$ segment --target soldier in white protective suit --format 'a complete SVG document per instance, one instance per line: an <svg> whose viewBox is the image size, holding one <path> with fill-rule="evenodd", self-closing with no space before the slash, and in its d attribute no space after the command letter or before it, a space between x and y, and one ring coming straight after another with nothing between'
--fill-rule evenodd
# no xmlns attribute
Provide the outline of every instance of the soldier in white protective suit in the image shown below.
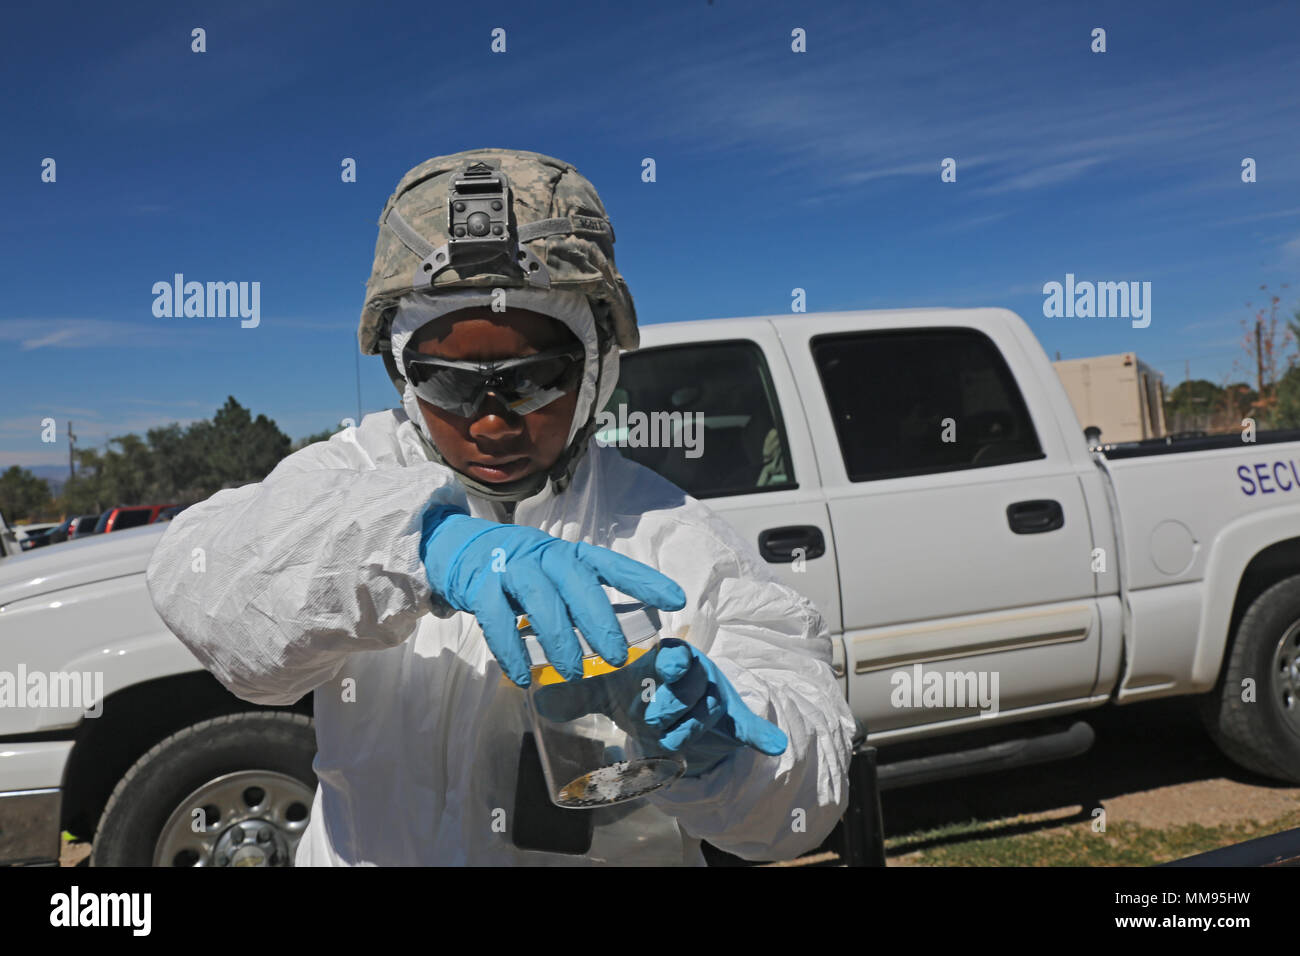
<svg viewBox="0 0 1300 956"><path fill-rule="evenodd" d="M831 671L828 630L812 603L772 577L751 546L704 505L593 437L596 418L617 384L618 350L638 345L634 304L613 259L613 231L595 189L571 165L536 153L486 148L430 159L407 173L385 207L359 333L362 351L381 354L403 401L283 460L262 483L222 491L174 518L147 571L150 594L167 624L227 689L250 702L285 706L314 691L318 787L296 865L557 864L702 864L700 839L747 859L789 859L820 844L848 802L848 771L854 722ZM551 664L568 680L583 674L575 630L613 666L624 664L628 652L609 603L634 599L660 608L659 688L634 729L639 741L685 760L683 776L638 799L589 811L523 805L521 742L529 730L529 663L517 632L517 614L527 614ZM547 813L587 815L588 840L549 848L519 838L525 820L545 822ZM205 570L192 570L192 549L204 549Z"/></svg>

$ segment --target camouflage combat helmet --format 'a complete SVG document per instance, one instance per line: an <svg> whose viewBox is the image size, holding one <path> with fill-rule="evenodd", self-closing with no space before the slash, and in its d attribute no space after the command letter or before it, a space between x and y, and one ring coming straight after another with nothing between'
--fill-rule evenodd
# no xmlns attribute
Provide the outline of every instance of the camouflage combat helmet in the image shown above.
<svg viewBox="0 0 1300 956"><path fill-rule="evenodd" d="M594 186L569 163L531 151L485 148L431 158L410 170L400 181L381 214L373 266L358 329L359 347L364 354L381 354L395 387L402 393L406 385L390 351L390 328L399 297L416 290L436 295L441 290L505 287L572 290L586 295L599 327L623 349L637 348L639 340L635 310L627 285L614 264L614 231Z"/></svg>

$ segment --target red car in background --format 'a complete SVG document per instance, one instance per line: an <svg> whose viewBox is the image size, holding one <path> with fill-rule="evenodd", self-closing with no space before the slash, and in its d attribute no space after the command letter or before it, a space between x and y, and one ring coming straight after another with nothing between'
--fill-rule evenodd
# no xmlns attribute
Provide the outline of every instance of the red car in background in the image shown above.
<svg viewBox="0 0 1300 956"><path fill-rule="evenodd" d="M173 504L159 504L148 506L119 506L102 513L95 527L95 533L102 533L147 525L156 520L163 511L178 507Z"/></svg>

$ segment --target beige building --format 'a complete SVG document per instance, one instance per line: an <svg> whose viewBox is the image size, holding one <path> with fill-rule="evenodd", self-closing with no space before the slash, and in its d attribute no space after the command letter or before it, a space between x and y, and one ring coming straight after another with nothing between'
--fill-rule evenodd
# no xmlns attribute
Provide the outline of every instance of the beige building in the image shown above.
<svg viewBox="0 0 1300 956"><path fill-rule="evenodd" d="M1101 442L1111 443L1163 437L1166 433L1162 396L1162 375L1138 359L1133 352L1053 362L1082 427L1095 426L1101 430Z"/></svg>

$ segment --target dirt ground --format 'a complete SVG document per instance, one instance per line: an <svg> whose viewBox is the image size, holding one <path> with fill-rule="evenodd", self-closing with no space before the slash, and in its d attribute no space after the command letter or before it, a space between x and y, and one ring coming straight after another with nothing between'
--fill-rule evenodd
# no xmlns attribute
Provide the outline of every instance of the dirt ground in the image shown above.
<svg viewBox="0 0 1300 956"><path fill-rule="evenodd" d="M81 865L85 860L88 864L88 859L93 845L89 843L73 843L64 841L60 857L60 866L74 866Z"/></svg>
<svg viewBox="0 0 1300 956"><path fill-rule="evenodd" d="M1097 739L1090 751L1078 758L1001 773L882 794L882 811L887 839L975 820L1010 833L1032 832L1047 835L1092 819L1095 808L1104 808L1107 827L1123 822L1158 830L1196 824L1207 828L1255 821L1264 828L1300 807L1300 787L1283 784L1244 770L1221 755L1199 723L1191 699L1175 698L1095 711L1079 716L1093 727ZM889 865L916 865L921 851L889 856Z"/></svg>
<svg viewBox="0 0 1300 956"><path fill-rule="evenodd" d="M887 840L975 820L1011 833L1030 832L1049 834L1092 818L1094 808L1104 807L1108 826L1128 821L1155 830L1195 823L1207 827L1253 821L1265 826L1300 807L1300 787L1282 785L1237 767L1219 753L1198 722L1190 700L1178 698L1096 711L1079 716L1093 726L1097 738L1092 750L1079 758L1005 772L887 792L880 797ZM91 845L65 843L61 861L64 866L86 865ZM923 849L889 855L889 866L922 865ZM833 853L802 858L798 864L835 864Z"/></svg>

